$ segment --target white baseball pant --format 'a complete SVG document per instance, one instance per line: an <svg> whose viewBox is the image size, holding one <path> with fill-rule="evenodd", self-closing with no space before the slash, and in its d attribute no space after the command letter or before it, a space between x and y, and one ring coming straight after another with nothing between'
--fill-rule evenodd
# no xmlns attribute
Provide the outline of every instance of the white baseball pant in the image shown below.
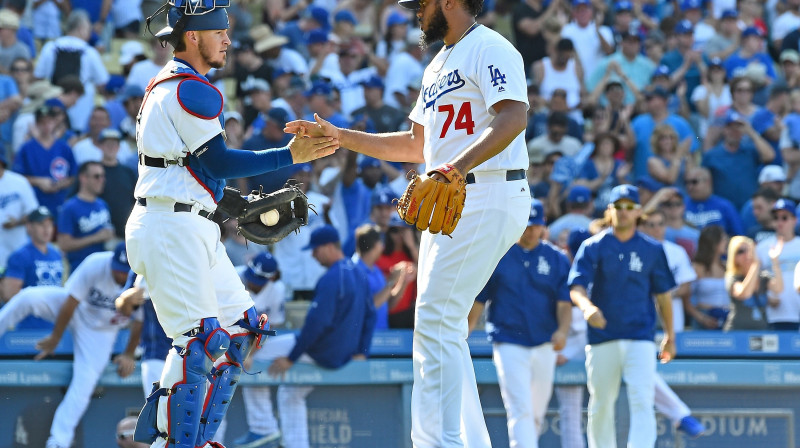
<svg viewBox="0 0 800 448"><path fill-rule="evenodd" d="M220 230L217 224L194 213L186 212L174 212L174 201L148 197L146 207L135 205L126 225L126 249L131 268L145 279L160 325L176 346L184 347L189 340L184 333L198 327L203 318L216 317L222 327L231 334L246 331L235 324L254 304L220 241ZM162 387L170 388L183 379L183 360L174 348L168 354L160 381ZM168 421L167 399L160 399L158 405L158 428L166 433ZM159 437L152 447L165 447L166 440ZM218 365L227 359L223 355L214 364Z"/></svg>
<svg viewBox="0 0 800 448"><path fill-rule="evenodd" d="M314 388L310 386L290 386L280 385L277 390L277 402L280 419L280 425L284 448L309 448L309 441L306 397ZM262 435L269 435L278 431L278 423L274 414L270 395L271 391L269 386L242 386L242 394L244 399L246 418L250 431ZM253 357L254 361L270 361L280 357L287 357L296 344L296 335L291 333L268 338L262 348L254 353ZM313 359L304 353L297 362L313 363Z"/></svg>
<svg viewBox="0 0 800 448"><path fill-rule="evenodd" d="M59 290L63 291L63 295L45 294L18 294L11 298L11 300L0 308L0 335L13 328L29 315L35 316L50 322L55 322L57 316L63 304L69 295L66 289L58 287L46 287L51 291Z"/></svg>
<svg viewBox="0 0 800 448"><path fill-rule="evenodd" d="M556 354L549 342L535 347L530 347L509 343L495 343L493 347L493 358L497 372L501 394L506 411L510 448L537 448L539 436L542 430L548 405L551 397L556 364Z"/></svg>
<svg viewBox="0 0 800 448"><path fill-rule="evenodd" d="M562 448L585 448L586 444L583 436L582 425L583 394L584 386L556 386L555 391L559 404L559 425L561 445Z"/></svg>
<svg viewBox="0 0 800 448"><path fill-rule="evenodd" d="M77 325L73 319L68 327L72 336L74 357L72 377L65 396L57 408L51 427L51 431L47 446L69 447L74 439L74 432L88 406L96 384L109 361L118 330L97 330ZM18 295L0 309L0 334L4 333L8 328L13 327L29 315L34 315L53 323L69 294L64 290L64 294L55 301L52 294L32 294Z"/></svg>
<svg viewBox="0 0 800 448"><path fill-rule="evenodd" d="M634 448L653 447L656 441L656 423L654 406L656 366L656 346L652 341L629 340L614 340L605 343L586 345L586 356L587 384L590 395L588 414L587 436L589 448L601 448L616 447L615 406L618 396L621 379L625 380L630 412L630 420L628 440L628 447Z"/></svg>
<svg viewBox="0 0 800 448"><path fill-rule="evenodd" d="M685 417L691 415L691 411L687 405L683 402L667 384L661 375L655 375L655 409L668 417L675 426L679 425L681 420Z"/></svg>
<svg viewBox="0 0 800 448"><path fill-rule="evenodd" d="M483 448L491 446L477 390L474 369L466 341L468 333L467 316L476 296L485 285L500 259L524 231L530 209L530 196L526 180L505 181L505 171L480 174L479 182L467 185L467 198L461 219L451 237L422 232L418 272L418 288L413 345L414 379L411 402L412 424L412 441L415 448Z"/></svg>
<svg viewBox="0 0 800 448"><path fill-rule="evenodd" d="M53 443L59 447L70 447L73 440L75 429L83 416L89 404L91 396L99 379L109 362L118 331L116 329L99 331L75 325L73 320L69 327L73 340L73 346L74 356L72 376L66 395L58 407L54 416L48 446Z"/></svg>

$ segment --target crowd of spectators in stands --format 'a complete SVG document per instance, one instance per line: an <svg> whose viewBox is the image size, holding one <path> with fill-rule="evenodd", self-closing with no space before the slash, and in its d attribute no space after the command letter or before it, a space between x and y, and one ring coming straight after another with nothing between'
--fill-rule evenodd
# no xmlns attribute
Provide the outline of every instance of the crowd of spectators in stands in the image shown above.
<svg viewBox="0 0 800 448"><path fill-rule="evenodd" d="M486 2L478 21L510 38L524 57L530 106L526 135L530 161L528 177L534 196L543 201L550 226L549 239L565 249L571 230L588 228L592 219L602 217L612 188L625 182L639 186L645 211L662 210L666 239L684 247L698 276L685 300L686 328L717 329L724 325L737 279L764 310L765 323L800 323L800 296L794 286L793 232L783 228L797 220L793 200L800 198L800 0L499 0ZM137 174L136 117L149 81L172 55L145 31L144 18L160 5L150 0L4 0L0 12L0 270L7 274L0 291L5 302L24 286L62 281L91 253L111 248L123 238ZM411 126L407 116L418 97L424 67L442 44L421 49L415 15L390 0L301 0L290 2L237 1L230 6L232 44L225 67L208 74L227 99L223 117L228 145L253 150L284 146L291 137L282 131L287 121L319 115L337 125L373 132L404 130ZM382 271L389 296L382 295L379 305L388 308L384 326L406 328L412 327L418 234L394 218L392 202L406 186L405 173L426 167L375 160L342 149L334 156L253 178L228 180L245 193L254 189L275 190L291 178L299 181L318 211L307 228L270 248L282 270L288 300L309 300L323 269L303 248L312 229L331 223L339 232L345 255L358 257L356 230L365 223L381 234L382 254L368 254L367 266ZM244 265L263 248L246 243L228 222L223 237L234 264ZM753 279L770 277L768 251L782 240L780 261L787 287L776 296ZM751 263L737 262L735 249L752 246L757 252ZM64 266L54 266L53 253L63 255Z"/></svg>

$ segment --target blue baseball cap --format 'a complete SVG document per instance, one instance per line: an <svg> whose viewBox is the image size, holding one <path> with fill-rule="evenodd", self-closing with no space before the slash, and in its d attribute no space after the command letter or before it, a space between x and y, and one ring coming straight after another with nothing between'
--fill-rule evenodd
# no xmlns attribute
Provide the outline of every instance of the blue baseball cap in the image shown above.
<svg viewBox="0 0 800 448"><path fill-rule="evenodd" d="M385 87L383 81L378 75L374 75L361 82L364 88L378 88L382 89Z"/></svg>
<svg viewBox="0 0 800 448"><path fill-rule="evenodd" d="M332 94L333 90L332 86L328 82L322 81L315 81L312 85L310 89L306 93L306 97L310 97L314 95L321 95L328 96Z"/></svg>
<svg viewBox="0 0 800 448"><path fill-rule="evenodd" d="M787 212L796 217L796 209L797 205L791 200L782 198L776 201L772 208L772 212L774 215L776 211L782 210Z"/></svg>
<svg viewBox="0 0 800 448"><path fill-rule="evenodd" d="M575 7L582 5L586 5L591 6L591 0L573 0L572 4L574 8Z"/></svg>
<svg viewBox="0 0 800 448"><path fill-rule="evenodd" d="M717 57L713 57L709 60L708 65L710 67L724 67L724 62L721 58Z"/></svg>
<svg viewBox="0 0 800 448"><path fill-rule="evenodd" d="M651 76L651 80L659 76L664 76L669 77L670 75L670 70L668 66L664 65L659 65L653 72Z"/></svg>
<svg viewBox="0 0 800 448"><path fill-rule="evenodd" d="M739 15L737 10L735 9L727 9L723 11L721 15L721 19L738 19Z"/></svg>
<svg viewBox="0 0 800 448"><path fill-rule="evenodd" d="M129 273L130 269L129 262L127 257L125 243L121 242L115 247L111 262L111 266L112 270Z"/></svg>
<svg viewBox="0 0 800 448"><path fill-rule="evenodd" d="M155 37L162 41L169 39L173 32L176 25L181 18L186 17L183 21L183 31L220 30L230 28L228 16L226 8L230 6L230 0L168 0L167 25L156 33Z"/></svg>
<svg viewBox="0 0 800 448"><path fill-rule="evenodd" d="M328 32L323 29L317 29L310 31L306 39L306 44L309 45L328 42L329 40Z"/></svg>
<svg viewBox="0 0 800 448"><path fill-rule="evenodd" d="M119 100L123 103L132 98L137 98L144 97L145 93L143 89L140 86L132 84L126 84L121 90L121 92L119 96Z"/></svg>
<svg viewBox="0 0 800 448"><path fill-rule="evenodd" d="M289 121L289 117L288 113L285 109L278 107L274 107L267 112L265 119L272 121L281 128L285 127L286 123Z"/></svg>
<svg viewBox="0 0 800 448"><path fill-rule="evenodd" d="M265 285L276 272L278 268L277 262L269 252L266 251L259 254L247 263L247 267L244 273L244 276L247 281L260 286Z"/></svg>
<svg viewBox="0 0 800 448"><path fill-rule="evenodd" d="M401 218L396 214L392 214L392 215L388 224L388 227L412 228L416 227L407 223Z"/></svg>
<svg viewBox="0 0 800 448"><path fill-rule="evenodd" d="M582 185L574 185L570 190L567 197L567 202L570 203L581 204L590 202L592 198L591 190L587 187Z"/></svg>
<svg viewBox="0 0 800 448"><path fill-rule="evenodd" d="M702 1L700 0L683 0L681 3L680 8L682 11L686 11L692 9L702 9Z"/></svg>
<svg viewBox="0 0 800 448"><path fill-rule="evenodd" d="M354 25L357 25L357 20L354 14L350 11L346 9L342 9L335 14L334 19L334 23L341 22L348 22Z"/></svg>
<svg viewBox="0 0 800 448"><path fill-rule="evenodd" d="M588 229L577 228L579 229L573 229L569 234L567 240L567 244L568 248L573 256L576 255L581 245L584 241L592 236Z"/></svg>
<svg viewBox="0 0 800 448"><path fill-rule="evenodd" d="M325 225L314 230L311 234L309 244L302 249L305 250L312 250L320 246L331 243L335 243L340 241L337 230L332 225Z"/></svg>
<svg viewBox="0 0 800 448"><path fill-rule="evenodd" d="M330 27L329 18L329 12L324 8L317 6L312 6L305 10L304 16L313 20L319 23L324 29L328 29Z"/></svg>
<svg viewBox="0 0 800 448"><path fill-rule="evenodd" d="M533 199L528 221L527 226L540 225L546 225L546 220L545 216L543 203L537 199Z"/></svg>
<svg viewBox="0 0 800 448"><path fill-rule="evenodd" d="M742 115L730 108L724 116L724 123L726 126L734 123L743 124L748 120Z"/></svg>
<svg viewBox="0 0 800 448"><path fill-rule="evenodd" d="M371 207L380 206L392 206L394 200L398 198L396 194L387 187L377 187L374 191L371 197Z"/></svg>
<svg viewBox="0 0 800 448"><path fill-rule="evenodd" d="M624 1L620 1L616 2L614 6L614 10L618 13L620 12L631 11L633 10L633 6L632 2L625 0Z"/></svg>
<svg viewBox="0 0 800 448"><path fill-rule="evenodd" d="M675 25L674 32L677 34L689 34L694 32L694 26L691 21L685 19L680 21Z"/></svg>
<svg viewBox="0 0 800 448"><path fill-rule="evenodd" d="M375 158L367 156L363 156L359 164L359 171L363 171L368 168L381 168L381 161Z"/></svg>
<svg viewBox="0 0 800 448"><path fill-rule="evenodd" d="M634 186L628 184L624 184L614 187L611 191L609 197L609 203L612 204L618 201L623 200L628 200L637 204L640 204L638 188Z"/></svg>
<svg viewBox="0 0 800 448"><path fill-rule="evenodd" d="M404 14L394 11L388 16L386 26L389 27L396 25L403 25L407 24L409 20Z"/></svg>
<svg viewBox="0 0 800 448"><path fill-rule="evenodd" d="M760 28L753 26L751 26L744 29L741 36L742 38L746 38L751 36L755 36L763 38L765 37L764 33Z"/></svg>

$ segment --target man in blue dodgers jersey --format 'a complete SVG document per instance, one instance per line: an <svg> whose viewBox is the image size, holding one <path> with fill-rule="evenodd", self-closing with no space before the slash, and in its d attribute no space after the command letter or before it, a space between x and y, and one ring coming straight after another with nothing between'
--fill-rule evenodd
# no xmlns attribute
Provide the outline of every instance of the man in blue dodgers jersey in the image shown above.
<svg viewBox="0 0 800 448"><path fill-rule="evenodd" d="M104 200L98 197L102 193L105 182L105 170L101 162L89 162L82 164L78 171L79 185L77 195L65 201L58 218L58 232L57 241L59 246L65 253L72 271L90 254L104 250L104 243L114 237L114 231L108 206Z"/></svg>
<svg viewBox="0 0 800 448"><path fill-rule="evenodd" d="M291 333L272 338L253 357L262 360L274 360L267 371L273 376L282 376L297 362L313 363L328 369L336 369L342 367L352 360L365 360L370 348L375 324L375 312L369 292L368 281L362 270L357 268L351 259L344 256L338 233L334 227L326 225L313 230L306 250L312 250L313 255L327 270L317 283L313 299L299 336ZM306 401L306 397L314 388L307 386L278 386L277 397L284 448L309 448ZM276 429L274 415L264 415L272 432ZM277 441L267 433L267 447L272 448ZM268 405L264 410L271 410Z"/></svg>
<svg viewBox="0 0 800 448"><path fill-rule="evenodd" d="M0 297L4 302L9 300L18 293L21 289L32 286L61 286L64 269L61 252L51 243L54 231L52 215L47 207L41 206L31 212L27 217L26 227L30 241L22 247L12 253L8 260L8 265L3 278L0 282Z"/></svg>
<svg viewBox="0 0 800 448"><path fill-rule="evenodd" d="M418 288L413 348L414 378L411 403L413 445L418 448L489 447L491 443L483 416L475 382L474 369L466 341L468 330L467 317L475 298L489 279L498 262L524 231L530 208L530 194L524 171L529 166L524 137L528 105L527 88L521 54L497 32L476 23L475 18L482 8L482 0L400 0L400 5L416 10L426 44L442 39L445 45L426 68L418 101L409 116L413 126L408 131L385 134L370 134L336 127L317 117L317 123L301 121L288 123L287 132L306 130L311 135L326 135L339 138L342 146L368 156L390 161L425 163L428 176L435 181L446 181L441 171L458 170L466 179L466 201L458 225L450 236L423 232L419 251Z"/></svg>
<svg viewBox="0 0 800 448"><path fill-rule="evenodd" d="M114 306L114 300L121 292L129 271L124 243L120 243L113 251L95 253L88 257L69 278L64 287L40 286L25 289L0 310L0 335L27 315L32 314L55 323L55 327L49 336L39 341L36 347L41 351L34 359L41 359L51 354L58 345L65 330L69 328L73 341L74 359L72 376L67 392L55 413L46 448L65 448L71 446L76 428L88 406L93 391L110 358L118 331L129 324L132 320L117 312ZM141 317L137 316L131 327L131 336L125 352L115 357L114 362L118 364L118 373L124 378L134 370L133 353L138 343Z"/></svg>
<svg viewBox="0 0 800 448"><path fill-rule="evenodd" d="M587 386L590 394L587 433L589 448L603 448L616 446L616 435L614 409L622 378L626 381L631 420L627 446L640 447L653 447L656 441L656 422L654 408L656 361L655 332L656 310L651 296L655 295L664 330L660 356L661 362L668 362L675 357L675 342L670 291L676 286L663 249L659 243L635 230L641 213L637 187L625 184L613 188L608 199L611 227L582 242L573 262L568 281L572 300L581 310L589 326L586 353ZM591 284L591 300L586 294Z"/></svg>
<svg viewBox="0 0 800 448"><path fill-rule="evenodd" d="M493 356L503 400L506 409L510 448L538 447L538 439L545 422L545 416L552 392L556 363L556 351L563 349L570 329L572 309L567 282L570 267L568 259L557 247L542 239L546 230L544 208L541 201L533 199L528 226L519 240L501 260L484 289L477 297L469 316L470 329L474 328L488 301L489 307L487 325L489 339L493 344Z"/></svg>
<svg viewBox="0 0 800 448"><path fill-rule="evenodd" d="M225 179L251 176L331 154L339 147L335 139L294 137L287 147L262 151L246 151L226 148L222 125L223 97L205 76L211 69L224 67L229 44L227 7L230 0L169 0L150 19L166 12L166 26L154 35L163 42L169 42L174 48L174 57L150 83L140 109L136 131L139 156L139 177L134 193L137 203L126 224L126 239L132 269L145 278L158 319L174 346L167 358L160 382L146 402L137 425L137 440L152 443L154 447L198 447L213 446L211 439L221 422L241 372L241 362L267 331L266 315L259 317L220 240L220 229L211 219L222 196Z"/></svg>

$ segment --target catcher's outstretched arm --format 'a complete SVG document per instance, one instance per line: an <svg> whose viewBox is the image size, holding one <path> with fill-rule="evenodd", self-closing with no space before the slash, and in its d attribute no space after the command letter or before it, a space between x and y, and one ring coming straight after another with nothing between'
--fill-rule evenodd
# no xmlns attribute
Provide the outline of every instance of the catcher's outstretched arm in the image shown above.
<svg viewBox="0 0 800 448"><path fill-rule="evenodd" d="M220 133L196 150L190 160L197 160L208 173L217 179L244 177L248 177L279 169L289 165L314 159L334 152L338 147L338 143L331 137L309 138L296 138L287 146L283 148L253 151L228 148ZM295 145L298 157L295 158L290 146ZM315 154L320 154L316 157L308 158Z"/></svg>

